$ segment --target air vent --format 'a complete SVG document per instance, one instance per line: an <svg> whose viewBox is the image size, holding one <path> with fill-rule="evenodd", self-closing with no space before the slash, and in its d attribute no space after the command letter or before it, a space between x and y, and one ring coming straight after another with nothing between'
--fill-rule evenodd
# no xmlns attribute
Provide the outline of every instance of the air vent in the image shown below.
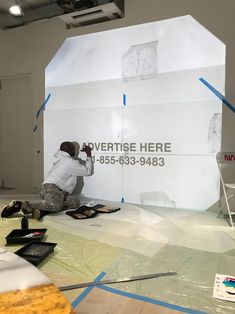
<svg viewBox="0 0 235 314"><path fill-rule="evenodd" d="M108 20L111 20L106 17L100 17L98 18L90 20L92 21L87 21L81 22L80 21L79 26L84 26L98 23L110 21Z"/></svg>
<svg viewBox="0 0 235 314"><path fill-rule="evenodd" d="M59 18L65 22L67 26L67 28L83 26L112 20L121 18L125 15L124 14L121 10L116 4L117 3L108 3L106 4L97 6L92 8L86 9L79 11L77 11L59 16Z"/></svg>
<svg viewBox="0 0 235 314"><path fill-rule="evenodd" d="M77 15L73 15L72 17L74 20L78 18L87 17L93 15L97 15L97 14L99 15L104 12L101 10L96 10L96 11L85 13L81 13Z"/></svg>

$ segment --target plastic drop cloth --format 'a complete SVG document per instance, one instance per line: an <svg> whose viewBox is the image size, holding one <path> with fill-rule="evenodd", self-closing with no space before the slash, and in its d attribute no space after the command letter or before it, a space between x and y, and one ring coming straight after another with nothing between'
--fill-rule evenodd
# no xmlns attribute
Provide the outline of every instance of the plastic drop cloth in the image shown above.
<svg viewBox="0 0 235 314"><path fill-rule="evenodd" d="M96 219L86 220L84 224L72 219L74 225L67 224L62 219L63 215L56 216L47 216L44 222L30 221L30 228L48 228L46 241L58 243L54 253L38 267L58 286L89 281L93 281L95 277L103 271L107 273L106 277L111 279L162 272L175 271L179 274L176 276L129 283L112 285L113 288L145 296L178 305L211 313L226 314L235 313L235 303L218 300L212 297L215 277L216 273L235 276L235 238L233 229L227 226L226 222L217 219L215 213L179 212L173 209L173 212L158 209L157 216L152 224L147 212L137 211L137 215L134 221L130 222L131 218L128 214L128 206L126 212L120 215L122 211L114 214L98 217L110 224L107 232L100 230L103 226L101 221ZM20 228L20 218L1 219L0 238L0 247L5 245L5 237L13 228ZM157 232L162 236L159 241L150 237L151 233L144 234L145 228L156 228L156 223L158 228ZM65 294L71 302L83 291L79 289L65 292ZM126 248L127 240L131 241L131 246L141 245L144 247L135 250ZM126 222L135 224L134 234L127 230ZM6 247L14 252L21 246L15 245ZM142 220L142 236L136 225ZM125 237L121 236L122 230L117 230L123 225ZM157 248L149 254L155 243ZM123 246L122 241L126 236L126 241ZM119 216L118 227L115 225ZM106 237L106 243L102 240ZM150 208L153 212L156 209Z"/></svg>
<svg viewBox="0 0 235 314"><path fill-rule="evenodd" d="M208 313L220 313L222 314L235 313L235 303L218 300L212 297L215 277L216 273L235 275L234 267L235 263L235 249L226 253L213 253L173 246L165 245L155 256L150 258L128 251L122 252L122 254L107 272L106 278L117 278L161 272L175 271L179 274L176 276L133 282L112 285L113 288L141 295L181 306L199 310Z"/></svg>
<svg viewBox="0 0 235 314"><path fill-rule="evenodd" d="M74 284L81 282L93 281L95 277L112 264L120 254L120 249L94 241L86 240L72 234L64 232L49 226L44 241L57 243L54 253L50 255L37 267L45 274L58 286ZM5 246L6 242L5 238L12 230L21 228L20 222L22 218L0 219L1 226L0 231L0 247L4 246L9 251L14 252L24 245L9 245ZM29 220L29 228L47 228L44 223L33 220ZM65 294L71 302L83 291L79 290L65 292Z"/></svg>

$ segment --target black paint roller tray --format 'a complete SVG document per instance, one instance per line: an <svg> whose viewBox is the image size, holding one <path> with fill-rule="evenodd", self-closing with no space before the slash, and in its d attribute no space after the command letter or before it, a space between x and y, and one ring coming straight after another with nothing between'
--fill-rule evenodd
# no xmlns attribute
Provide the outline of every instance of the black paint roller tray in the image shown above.
<svg viewBox="0 0 235 314"><path fill-rule="evenodd" d="M32 242L33 240L36 241L40 241L44 238L45 232L46 234L47 229L14 229L5 237L7 244L20 244Z"/></svg>
<svg viewBox="0 0 235 314"><path fill-rule="evenodd" d="M40 264L47 256L53 252L54 252L54 249L57 244L58 243L42 242L31 242L15 252L17 255L23 258L32 264L36 266Z"/></svg>

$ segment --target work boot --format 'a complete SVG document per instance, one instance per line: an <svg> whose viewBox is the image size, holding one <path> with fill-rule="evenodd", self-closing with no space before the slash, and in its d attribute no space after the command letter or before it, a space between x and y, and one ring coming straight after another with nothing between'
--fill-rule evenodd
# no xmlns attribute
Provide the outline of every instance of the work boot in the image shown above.
<svg viewBox="0 0 235 314"><path fill-rule="evenodd" d="M33 209L31 218L38 220L40 220L40 219L42 216L42 212L38 209Z"/></svg>
<svg viewBox="0 0 235 314"><path fill-rule="evenodd" d="M20 201L12 201L11 203L3 208L1 215L2 216L0 217L7 218L20 211L21 210L22 202Z"/></svg>
<svg viewBox="0 0 235 314"><path fill-rule="evenodd" d="M24 215L25 215L29 218L36 219L36 220L40 220L46 213L44 215L44 212L37 208L32 208L29 203L28 201L24 201L21 207L21 209Z"/></svg>
<svg viewBox="0 0 235 314"><path fill-rule="evenodd" d="M28 201L24 201L22 204L21 209L24 215L27 215L32 214L33 210L30 205Z"/></svg>

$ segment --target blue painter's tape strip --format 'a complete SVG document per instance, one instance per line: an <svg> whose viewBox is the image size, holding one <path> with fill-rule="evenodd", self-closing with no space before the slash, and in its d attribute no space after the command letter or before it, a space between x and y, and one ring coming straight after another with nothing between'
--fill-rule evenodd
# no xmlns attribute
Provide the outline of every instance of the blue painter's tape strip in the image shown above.
<svg viewBox="0 0 235 314"><path fill-rule="evenodd" d="M39 109L36 115L36 119L37 119L41 111L44 111L47 104L51 96L50 92L47 97L44 101L40 108Z"/></svg>
<svg viewBox="0 0 235 314"><path fill-rule="evenodd" d="M37 120L42 110L43 111L44 111L47 104L51 96L50 92L47 97L44 101L43 103L39 109L36 115L36 120ZM37 129L37 124L36 124L33 130L34 133Z"/></svg>
<svg viewBox="0 0 235 314"><path fill-rule="evenodd" d="M183 307L161 301L138 295L131 293L126 292L119 290L103 285L99 286L97 286L97 288L113 293L120 295L138 300L165 307L175 310L180 311L184 313L195 314L206 314L206 312L199 311Z"/></svg>
<svg viewBox="0 0 235 314"><path fill-rule="evenodd" d="M229 103L229 101L217 90L203 78L202 77L198 79L209 89L222 101L224 105L226 105L229 109L235 113L235 106Z"/></svg>
<svg viewBox="0 0 235 314"><path fill-rule="evenodd" d="M123 94L123 105L126 106L126 94Z"/></svg>
<svg viewBox="0 0 235 314"><path fill-rule="evenodd" d="M73 301L72 306L74 308L87 296L94 287L95 286L92 286L88 287ZM107 273L103 272L97 276L94 281L95 282L100 281L106 274Z"/></svg>

